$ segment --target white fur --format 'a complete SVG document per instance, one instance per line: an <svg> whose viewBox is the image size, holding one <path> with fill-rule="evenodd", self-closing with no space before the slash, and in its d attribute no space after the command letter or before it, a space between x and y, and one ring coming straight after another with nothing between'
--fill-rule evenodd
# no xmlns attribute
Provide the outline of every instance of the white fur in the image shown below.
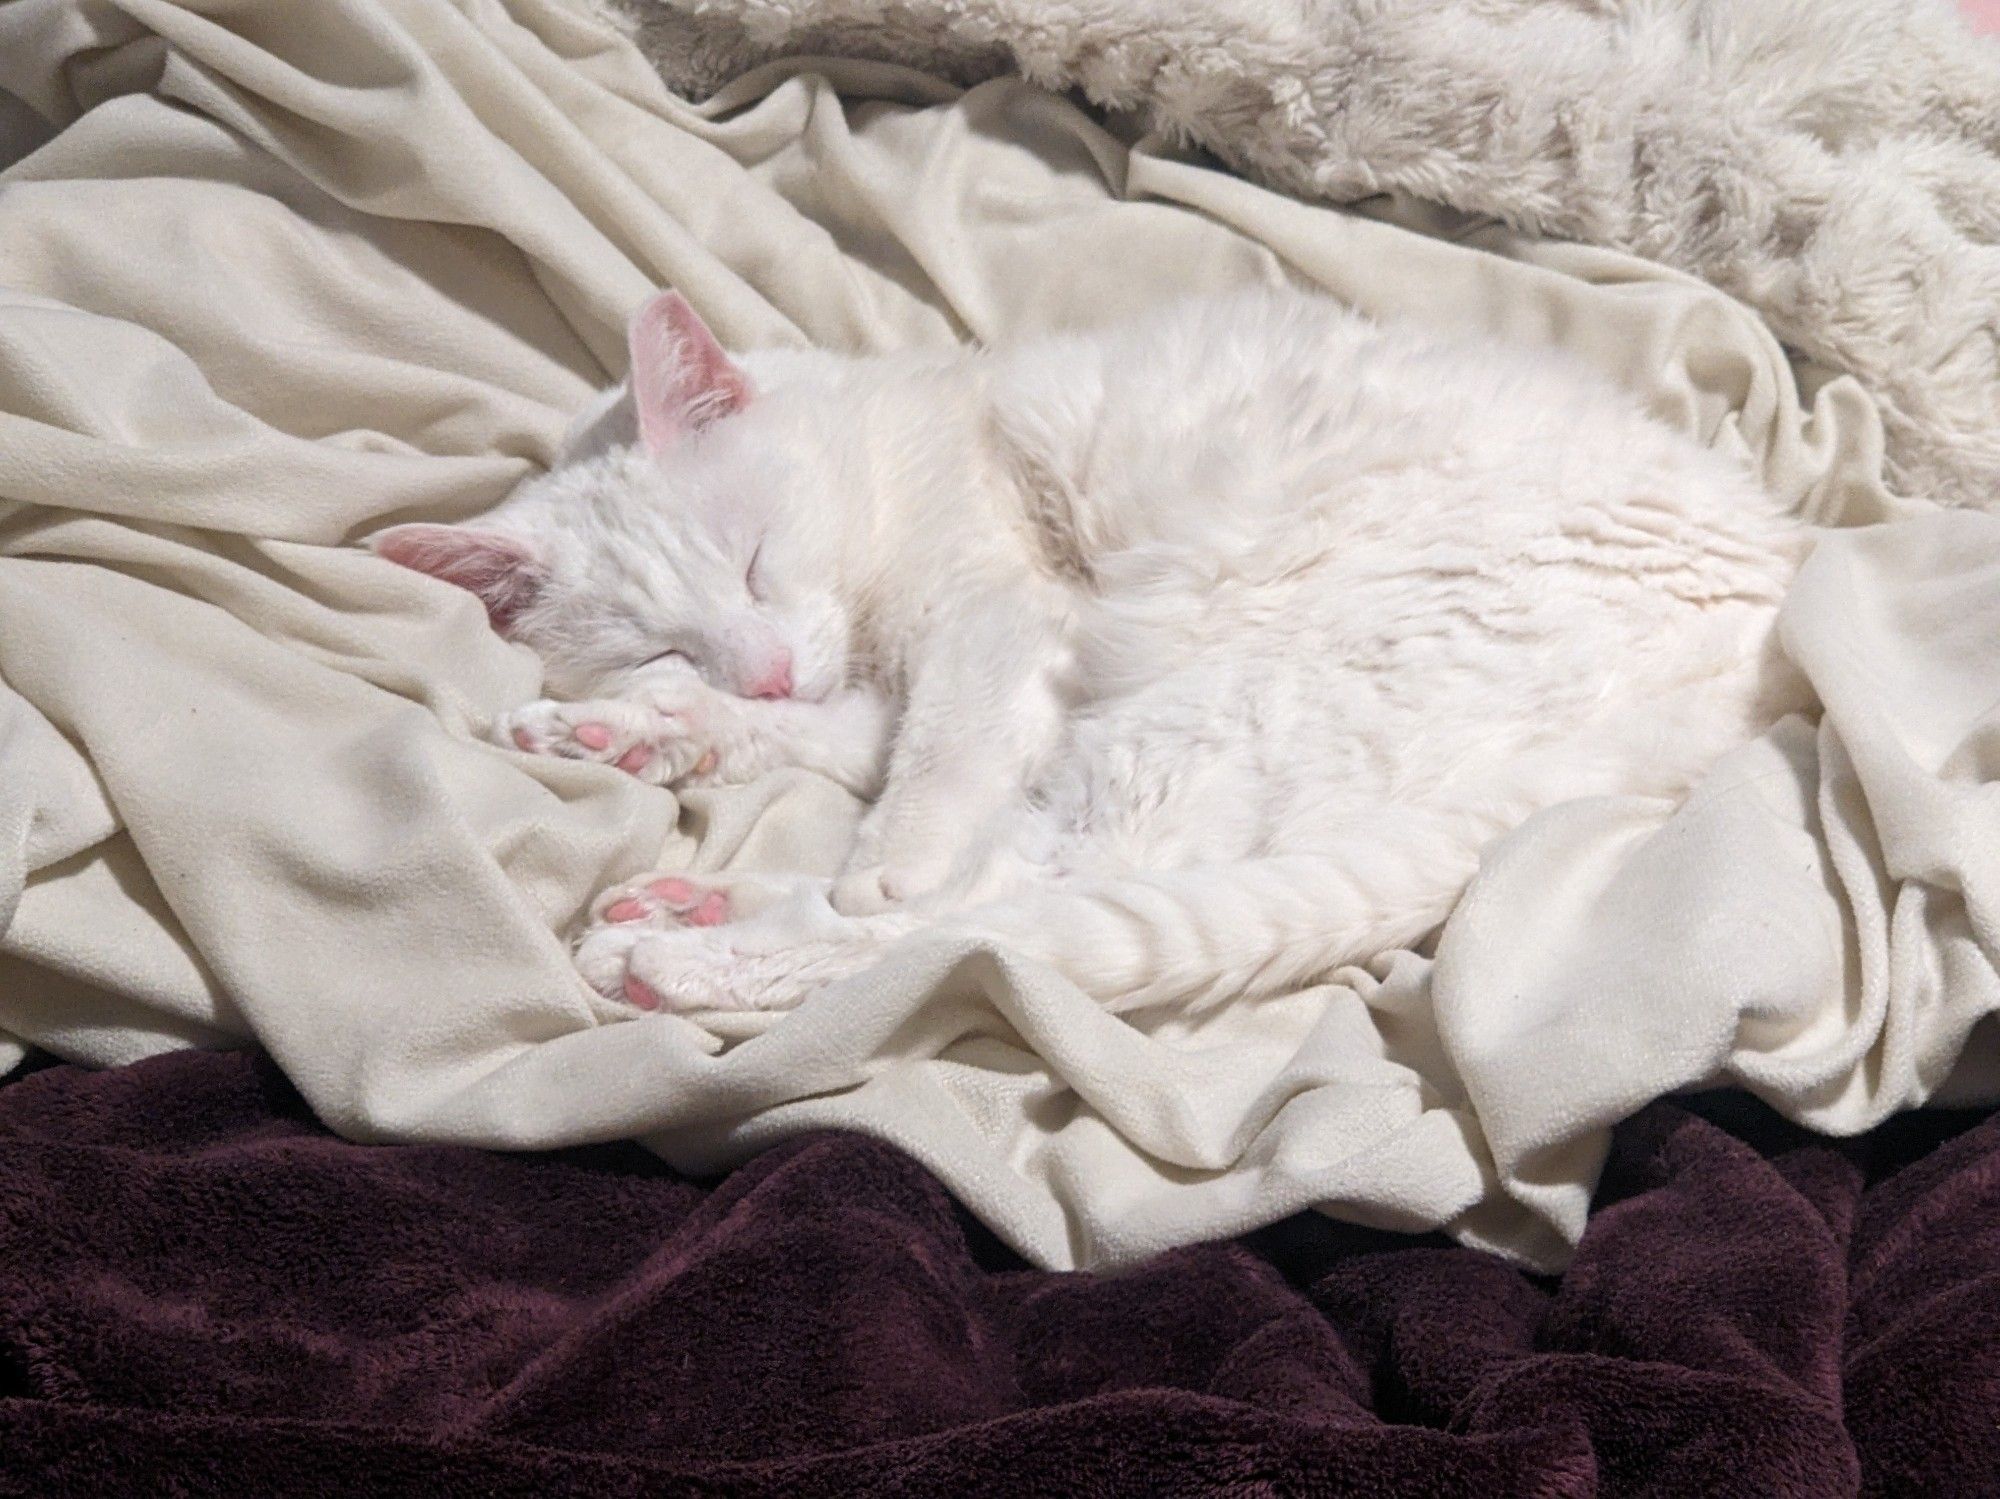
<svg viewBox="0 0 2000 1499"><path fill-rule="evenodd" d="M877 799L844 876L825 892L772 881L706 882L734 900L733 924L690 930L640 884L610 895L578 949L579 967L600 990L681 1006L784 1006L872 961L885 943L923 929L984 934L1052 964L1106 1003L1188 1002L1275 989L1422 937L1448 914L1487 840L1559 799L1616 792L1676 796L1716 757L1802 701L1771 628L1806 535L1743 474L1552 353L1377 325L1314 295L1259 292L1185 304L1108 331L947 358L748 357L749 405L653 450L598 442L614 401L579 426L579 457L524 490L485 523L543 561L541 592L510 628L542 653L561 695L613 703L531 707L502 727L530 747L616 759L642 738L658 746L649 777L743 779L785 762L816 768ZM793 698L749 702L739 692L777 651L798 662ZM565 727L590 716L617 728L611 744L579 751Z"/></svg>

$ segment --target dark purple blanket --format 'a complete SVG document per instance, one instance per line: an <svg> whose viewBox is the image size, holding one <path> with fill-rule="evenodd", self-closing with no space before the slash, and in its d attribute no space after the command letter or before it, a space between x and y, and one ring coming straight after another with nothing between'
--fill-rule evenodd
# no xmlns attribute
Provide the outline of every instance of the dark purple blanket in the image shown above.
<svg viewBox="0 0 2000 1499"><path fill-rule="evenodd" d="M154 1494L1389 1495L1394 1496L2000 1494L2000 1118L1922 1114L1845 1145L1808 1138L1728 1095L1652 1108L1621 1129L1589 1235L1560 1284L1533 1280L1482 1254L1299 1218L1246 1242L1178 1252L1119 1277L1030 1272L964 1218L921 1167L885 1144L826 1134L773 1150L714 1187L686 1183L634 1147L531 1157L348 1144L324 1133L266 1061L188 1052L105 1074L53 1066L0 1089L0 1493L42 1496Z"/></svg>

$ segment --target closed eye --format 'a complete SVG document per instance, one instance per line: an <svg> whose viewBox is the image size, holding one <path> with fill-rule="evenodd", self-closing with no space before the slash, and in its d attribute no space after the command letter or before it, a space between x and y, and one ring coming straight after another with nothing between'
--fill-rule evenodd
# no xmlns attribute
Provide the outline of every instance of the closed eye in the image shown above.
<svg viewBox="0 0 2000 1499"><path fill-rule="evenodd" d="M745 571L745 585L752 598L760 601L765 598L758 570L763 544L760 542L752 554Z"/></svg>
<svg viewBox="0 0 2000 1499"><path fill-rule="evenodd" d="M676 660L686 664L692 664L690 659L685 652L677 649L668 649L648 658L637 664L645 666Z"/></svg>

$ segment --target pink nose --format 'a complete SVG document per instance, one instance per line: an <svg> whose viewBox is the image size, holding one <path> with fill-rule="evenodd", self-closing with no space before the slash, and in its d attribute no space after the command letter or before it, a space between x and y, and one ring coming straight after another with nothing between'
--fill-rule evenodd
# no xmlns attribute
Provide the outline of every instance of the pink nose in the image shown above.
<svg viewBox="0 0 2000 1499"><path fill-rule="evenodd" d="M781 650L776 653L770 666L760 678L749 686L747 696L760 699L779 699L788 698L793 694L792 660L789 652Z"/></svg>

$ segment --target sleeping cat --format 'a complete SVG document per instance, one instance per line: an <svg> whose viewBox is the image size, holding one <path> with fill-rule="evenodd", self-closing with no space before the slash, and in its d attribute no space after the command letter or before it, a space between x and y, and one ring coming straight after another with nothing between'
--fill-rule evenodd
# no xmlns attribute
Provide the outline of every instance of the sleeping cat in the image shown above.
<svg viewBox="0 0 2000 1499"><path fill-rule="evenodd" d="M495 737L530 752L599 760L657 784L741 782L786 765L819 772L873 802L838 880L659 873L603 894L575 953L587 981L642 1008L785 1007L873 962L890 942L921 931L981 936L1051 965L1110 1006L1192 1003L1287 988L1424 937L1454 906L1485 842L1555 801L1613 792L1677 796L1722 753L1805 701L1772 628L1807 535L1746 475L1553 352L1379 324L1306 292L1267 290L1186 302L1118 326L986 351L863 359L793 351L729 356L678 294L656 296L633 319L630 378L580 418L558 464L472 527L398 526L372 539L381 555L475 591L498 629L540 653L554 697L507 715Z"/></svg>

